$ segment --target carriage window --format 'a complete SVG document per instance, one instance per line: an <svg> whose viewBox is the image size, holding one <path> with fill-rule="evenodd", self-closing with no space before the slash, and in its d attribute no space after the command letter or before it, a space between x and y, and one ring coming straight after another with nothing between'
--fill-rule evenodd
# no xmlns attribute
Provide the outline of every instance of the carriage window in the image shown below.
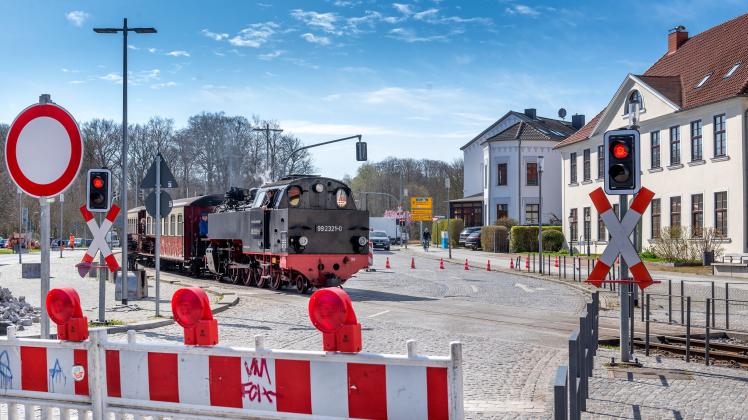
<svg viewBox="0 0 748 420"><path fill-rule="evenodd" d="M297 186L293 186L288 189L287 195L288 193L288 199L289 205L295 207L299 205L300 204L301 192L301 188Z"/></svg>
<svg viewBox="0 0 748 420"><path fill-rule="evenodd" d="M177 236L183 236L183 216L182 214L178 214L177 217Z"/></svg>
<svg viewBox="0 0 748 420"><path fill-rule="evenodd" d="M171 215L170 218L170 232L169 234L173 236L176 234L176 219L175 215Z"/></svg>
<svg viewBox="0 0 748 420"><path fill-rule="evenodd" d="M253 203L252 207L255 208L262 206L264 202L265 198L265 191L259 191L256 195L255 199Z"/></svg>

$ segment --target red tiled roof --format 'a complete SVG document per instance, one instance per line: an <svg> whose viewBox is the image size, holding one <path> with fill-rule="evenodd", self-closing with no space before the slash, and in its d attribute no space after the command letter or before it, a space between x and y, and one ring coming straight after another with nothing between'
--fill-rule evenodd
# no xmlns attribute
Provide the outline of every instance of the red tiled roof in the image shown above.
<svg viewBox="0 0 748 420"><path fill-rule="evenodd" d="M666 53L643 74L639 78L645 83L662 94L683 109L693 108L745 94L748 86L748 13L707 30L689 39L672 54ZM555 146L557 148L587 139L605 109L580 130ZM729 79L724 77L731 68L738 62L742 63ZM706 75L711 73L709 79L700 87L695 87Z"/></svg>

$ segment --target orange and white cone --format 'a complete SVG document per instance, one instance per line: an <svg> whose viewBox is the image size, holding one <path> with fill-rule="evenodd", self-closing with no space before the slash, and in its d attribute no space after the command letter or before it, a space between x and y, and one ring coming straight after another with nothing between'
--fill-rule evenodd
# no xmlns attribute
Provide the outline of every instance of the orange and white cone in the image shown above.
<svg viewBox="0 0 748 420"><path fill-rule="evenodd" d="M445 269L444 265L443 258L440 258L440 263L439 267L442 271L443 270Z"/></svg>
<svg viewBox="0 0 748 420"><path fill-rule="evenodd" d="M411 269L415 269L416 268L415 265L414 257L412 257L411 262Z"/></svg>
<svg viewBox="0 0 748 420"><path fill-rule="evenodd" d="M529 271L530 267L530 257L528 256L525 260L525 269Z"/></svg>
<svg viewBox="0 0 748 420"><path fill-rule="evenodd" d="M466 258L464 266L464 270L467 271L469 271L469 268L468 259Z"/></svg>
<svg viewBox="0 0 748 420"><path fill-rule="evenodd" d="M386 257L386 262L385 267L386 269L390 269L391 268L390 264L389 259L390 258Z"/></svg>
<svg viewBox="0 0 748 420"><path fill-rule="evenodd" d="M555 259L554 266L555 268L559 268L559 256L556 256Z"/></svg>
<svg viewBox="0 0 748 420"><path fill-rule="evenodd" d="M513 270L514 268L514 262L513 258L510 258L510 262L509 266L510 270Z"/></svg>
<svg viewBox="0 0 748 420"><path fill-rule="evenodd" d="M490 260L487 260L486 272L487 271L491 271L491 264Z"/></svg>

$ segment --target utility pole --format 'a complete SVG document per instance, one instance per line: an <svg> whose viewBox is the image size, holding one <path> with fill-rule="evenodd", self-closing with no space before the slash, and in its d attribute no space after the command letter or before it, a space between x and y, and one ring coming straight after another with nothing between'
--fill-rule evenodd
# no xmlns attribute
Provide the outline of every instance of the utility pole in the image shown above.
<svg viewBox="0 0 748 420"><path fill-rule="evenodd" d="M274 172L275 164L275 153L274 146L271 151L270 132L274 132L279 133L285 130L281 129L270 128L270 124L266 122L266 126L263 128L253 128L252 131L260 131L265 132L266 138L266 168L272 182L275 180Z"/></svg>
<svg viewBox="0 0 748 420"><path fill-rule="evenodd" d="M122 248L121 266L122 292L122 304L127 306L128 294L127 288L128 270L128 254L127 223L128 203L127 199L128 177L128 161L127 157L128 149L128 130L127 109L128 75L127 71L128 67L128 32L134 32L140 34L152 34L157 33L156 29L152 27L128 27L127 18L123 18L123 27L97 28L93 28L94 32L100 34L114 34L122 32L123 36L123 114L122 131L123 135L121 164L122 162L121 195L121 199L120 203L122 220L122 236L121 240Z"/></svg>
<svg viewBox="0 0 748 420"><path fill-rule="evenodd" d="M538 247L539 259L540 265L539 266L541 275L544 271L543 262L543 253L542 230L542 179L544 160L544 156L538 156L537 160L538 180L539 193L538 226L538 241L539 249Z"/></svg>

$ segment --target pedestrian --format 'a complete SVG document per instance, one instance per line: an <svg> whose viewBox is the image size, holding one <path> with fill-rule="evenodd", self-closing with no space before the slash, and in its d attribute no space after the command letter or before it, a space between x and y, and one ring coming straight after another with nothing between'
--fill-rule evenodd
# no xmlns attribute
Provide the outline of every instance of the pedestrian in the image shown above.
<svg viewBox="0 0 748 420"><path fill-rule="evenodd" d="M72 251L74 249L74 245L75 237L73 234L70 234L69 239L69 246Z"/></svg>

